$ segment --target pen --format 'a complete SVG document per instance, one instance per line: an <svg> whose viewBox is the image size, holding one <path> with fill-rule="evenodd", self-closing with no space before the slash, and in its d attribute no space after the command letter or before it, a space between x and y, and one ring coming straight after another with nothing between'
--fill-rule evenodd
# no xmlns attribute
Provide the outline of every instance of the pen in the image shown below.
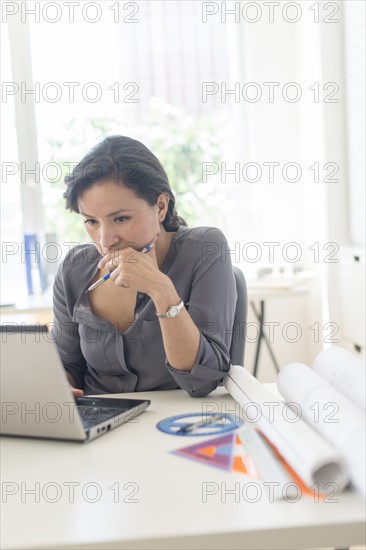
<svg viewBox="0 0 366 550"><path fill-rule="evenodd" d="M215 415L210 416L204 421L200 421L193 423L188 424L178 429L175 433L179 434L180 433L189 433L193 431L197 428L204 427L213 423L220 420L223 421L222 416L221 414L217 414Z"/></svg>
<svg viewBox="0 0 366 550"><path fill-rule="evenodd" d="M112 271L107 274L91 285L85 292L85 293L89 292L93 290L103 283L108 280L113 272L114 271ZM145 253L151 250L153 247L155 243L154 242L149 245L148 245L141 250L141 253Z"/></svg>

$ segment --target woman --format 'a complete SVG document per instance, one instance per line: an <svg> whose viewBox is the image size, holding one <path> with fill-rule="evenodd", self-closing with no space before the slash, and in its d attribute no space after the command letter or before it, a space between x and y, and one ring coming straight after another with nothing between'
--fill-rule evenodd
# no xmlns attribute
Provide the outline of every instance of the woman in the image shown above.
<svg viewBox="0 0 366 550"><path fill-rule="evenodd" d="M92 244L76 246L65 258L58 271L54 286L54 337L74 395L159 390L184 389L192 396L204 396L214 390L229 367L229 352L236 300L236 287L225 237L218 229L203 227L190 229L176 213L174 197L165 172L159 161L141 142L125 137L112 135L91 150L66 178L67 189L64 195L67 208L81 214ZM89 292L89 287L110 272L110 278Z"/></svg>

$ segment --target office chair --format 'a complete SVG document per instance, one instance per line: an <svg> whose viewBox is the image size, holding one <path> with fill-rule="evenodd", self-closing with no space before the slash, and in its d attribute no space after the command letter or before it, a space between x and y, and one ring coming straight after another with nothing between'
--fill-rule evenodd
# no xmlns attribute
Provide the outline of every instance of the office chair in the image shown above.
<svg viewBox="0 0 366 550"><path fill-rule="evenodd" d="M232 364L244 366L244 360L245 340L247 316L247 288L243 272L237 267L233 266L233 271L235 278L237 293L237 298L234 321L232 340L230 348L230 358Z"/></svg>

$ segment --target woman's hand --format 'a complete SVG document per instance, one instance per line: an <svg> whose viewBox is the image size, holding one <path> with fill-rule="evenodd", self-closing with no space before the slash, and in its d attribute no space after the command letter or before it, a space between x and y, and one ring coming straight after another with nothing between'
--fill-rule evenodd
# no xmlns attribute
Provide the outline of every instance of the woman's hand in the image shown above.
<svg viewBox="0 0 366 550"><path fill-rule="evenodd" d="M70 373L67 372L66 374L70 387L71 392L72 394L75 398L80 397L82 397L84 394L83 390L79 389L74 387L75 382L73 378Z"/></svg>
<svg viewBox="0 0 366 550"><path fill-rule="evenodd" d="M74 398L82 397L84 394L83 390L75 388L74 387L70 385L71 392Z"/></svg>
<svg viewBox="0 0 366 550"><path fill-rule="evenodd" d="M162 285L166 277L159 269L156 256L156 250L153 246L146 254L135 250L131 247L127 247L117 252L109 252L98 264L99 269L105 268L111 272L110 279L118 286L135 290L135 291L144 293L150 296Z"/></svg>

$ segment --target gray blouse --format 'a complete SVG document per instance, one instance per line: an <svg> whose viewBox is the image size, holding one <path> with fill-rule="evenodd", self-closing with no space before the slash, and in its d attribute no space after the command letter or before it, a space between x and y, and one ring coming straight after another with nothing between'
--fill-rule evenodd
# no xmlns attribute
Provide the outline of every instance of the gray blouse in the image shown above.
<svg viewBox="0 0 366 550"><path fill-rule="evenodd" d="M192 396L204 396L214 390L229 368L229 352L237 293L226 238L219 229L207 227L191 228L178 226L161 271L169 276L191 317L201 333L199 350L196 363L191 372L184 372L174 369L166 359L159 322L153 301L146 295L138 293L136 303L134 323L121 333L115 325L98 317L92 312L88 297L85 293L97 271L101 256L93 244L78 245L69 252L60 266L54 284L54 319L52 333L65 369L72 375L78 388L82 388L86 394L119 393L183 388Z"/></svg>

